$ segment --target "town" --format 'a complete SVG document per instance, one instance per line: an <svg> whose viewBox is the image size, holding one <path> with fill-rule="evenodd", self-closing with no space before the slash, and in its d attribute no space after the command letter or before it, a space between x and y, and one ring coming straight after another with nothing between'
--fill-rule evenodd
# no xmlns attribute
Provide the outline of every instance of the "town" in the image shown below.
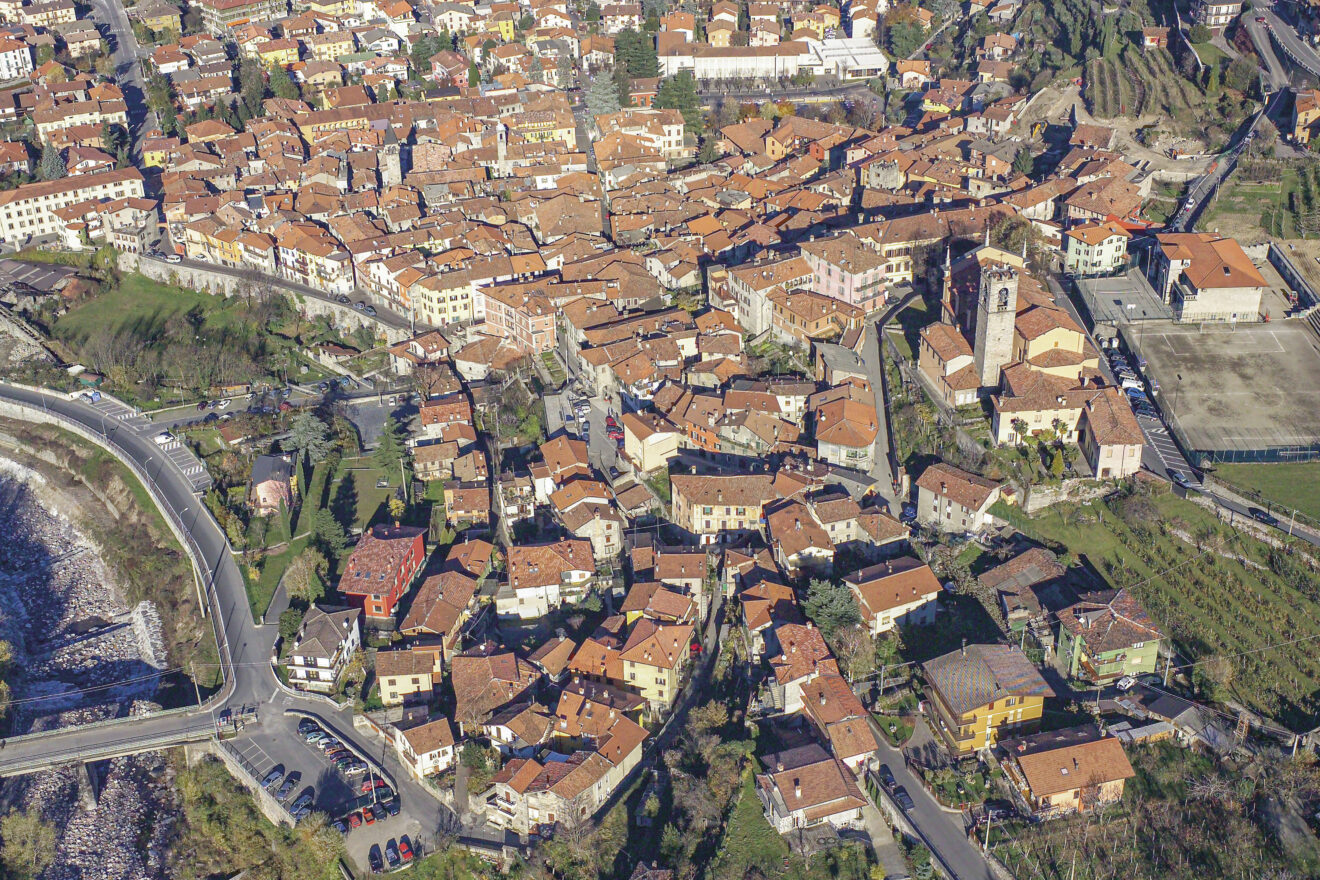
<svg viewBox="0 0 1320 880"><path fill-rule="evenodd" d="M123 618L69 620L1 662L8 743L0 758L11 813L0 821L0 861L61 824L29 780L80 765L76 789L103 811L160 750L180 748L178 813L135 876L352 876L410 870L424 877L708 878L1306 877L1320 870L1320 660L1320 441L1314 377L1320 369L1320 18L1301 0L1138 0L1112 8L1066 0L743 2L547 0L140 0L0 0L0 453L68 465L53 449L80 442L79 486L102 488L89 460L119 461L131 503L160 513L152 538L178 549L174 580L113 564ZM61 667L57 679L82 701L51 707L48 657L111 626L132 628L163 690L130 699ZM19 876L117 876L130 872L91 838L39 852ZM251 831L215 834L217 815L242 816ZM280 855L254 856L246 833Z"/></svg>

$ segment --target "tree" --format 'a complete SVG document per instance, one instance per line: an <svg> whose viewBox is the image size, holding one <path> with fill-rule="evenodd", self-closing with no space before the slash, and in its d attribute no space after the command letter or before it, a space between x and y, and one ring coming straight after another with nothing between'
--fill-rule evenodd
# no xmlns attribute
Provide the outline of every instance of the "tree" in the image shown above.
<svg viewBox="0 0 1320 880"><path fill-rule="evenodd" d="M101 126L101 141L104 150L112 155L119 154L127 143L127 134L121 126L106 122Z"/></svg>
<svg viewBox="0 0 1320 880"><path fill-rule="evenodd" d="M651 35L628 28L615 35L615 57L625 68L632 79L658 77L659 70L657 53Z"/></svg>
<svg viewBox="0 0 1320 880"><path fill-rule="evenodd" d="M298 87L293 81L283 66L277 64L271 66L269 73L269 87L275 97L288 100L296 100L300 98L300 92Z"/></svg>
<svg viewBox="0 0 1320 880"><path fill-rule="evenodd" d="M1243 57L1239 57L1230 64L1224 79L1225 84L1233 90L1245 93L1249 91L1256 80L1257 69L1254 63Z"/></svg>
<svg viewBox="0 0 1320 880"><path fill-rule="evenodd" d="M811 579L803 605L804 610L828 641L840 628L861 623L861 617L849 589L841 583L820 579Z"/></svg>
<svg viewBox="0 0 1320 880"><path fill-rule="evenodd" d="M262 108L262 104L267 94L267 90L265 73L256 59L244 57L240 60L239 69L240 95L242 103L250 117L256 116Z"/></svg>
<svg viewBox="0 0 1320 880"><path fill-rule="evenodd" d="M1212 36L1209 28L1205 25L1201 23L1193 24L1189 31L1189 37L1191 42L1195 44L1201 44L1209 42Z"/></svg>
<svg viewBox="0 0 1320 880"><path fill-rule="evenodd" d="M570 57L566 53L559 56L557 63L557 72L558 84L560 88L567 89L572 86L573 76L573 69Z"/></svg>
<svg viewBox="0 0 1320 880"><path fill-rule="evenodd" d="M298 452L300 457L304 456L313 464L321 462L334 446L334 442L329 438L328 426L311 411L301 410L295 417L290 425L289 442Z"/></svg>
<svg viewBox="0 0 1320 880"><path fill-rule="evenodd" d="M601 21L601 8L596 0L589 0L586 6L585 18L588 23L597 24Z"/></svg>
<svg viewBox="0 0 1320 880"><path fill-rule="evenodd" d="M475 61L471 61L468 70L468 86L474 88L480 85L481 79L479 70Z"/></svg>
<svg viewBox="0 0 1320 880"><path fill-rule="evenodd" d="M407 509L407 504L402 497L395 495L389 498L388 503L388 509L391 519L397 523L405 516Z"/></svg>
<svg viewBox="0 0 1320 880"><path fill-rule="evenodd" d="M404 453L401 428L393 417L388 417L383 425L376 449L372 453L374 463L380 468L388 472L396 468Z"/></svg>
<svg viewBox="0 0 1320 880"><path fill-rule="evenodd" d="M1034 158L1028 148L1023 147L1016 155L1012 164L1013 169L1018 172L1025 175L1031 175L1034 165Z"/></svg>
<svg viewBox="0 0 1320 880"><path fill-rule="evenodd" d="M52 863L56 852L57 840L54 826L41 818L40 814L34 810L20 812L15 809L0 820L0 862L4 866L7 877L22 880L36 877Z"/></svg>
<svg viewBox="0 0 1320 880"><path fill-rule="evenodd" d="M618 112L621 106L620 97L614 77L614 69L596 76L592 81L586 93L585 100L589 115L593 117L600 115Z"/></svg>
<svg viewBox="0 0 1320 880"><path fill-rule="evenodd" d="M701 104L697 94L695 80L691 72L686 70L663 80L660 84L655 102L655 106L661 109L677 109L682 113L686 127L686 133L699 138L703 129L703 122Z"/></svg>
<svg viewBox="0 0 1320 880"><path fill-rule="evenodd" d="M58 149L48 143L43 149L39 166L39 174L42 179L48 181L60 179L66 175L66 167Z"/></svg>
<svg viewBox="0 0 1320 880"><path fill-rule="evenodd" d="M327 555L337 555L345 548L347 541L344 528L329 509L321 509L316 512L313 519L311 540Z"/></svg>
<svg viewBox="0 0 1320 880"><path fill-rule="evenodd" d="M324 580L329 568L326 556L316 548L308 547L296 556L289 565L284 574L284 585L290 600L297 600L310 605L322 598L326 591Z"/></svg>
<svg viewBox="0 0 1320 880"><path fill-rule="evenodd" d="M901 21L888 28L889 47L892 54L900 59L905 59L916 52L925 41L925 30L917 21Z"/></svg>
<svg viewBox="0 0 1320 880"><path fill-rule="evenodd" d="M293 608L289 608L280 614L278 625L278 629L281 639L286 642L292 640L297 634L301 626L302 618L302 614L297 610Z"/></svg>

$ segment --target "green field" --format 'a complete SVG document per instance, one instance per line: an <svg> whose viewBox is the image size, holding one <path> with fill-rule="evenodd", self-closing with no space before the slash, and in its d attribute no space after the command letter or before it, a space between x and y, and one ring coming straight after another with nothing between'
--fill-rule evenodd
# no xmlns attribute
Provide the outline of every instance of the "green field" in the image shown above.
<svg viewBox="0 0 1320 880"><path fill-rule="evenodd" d="M158 283L138 274L125 274L118 285L106 292L76 305L56 322L55 329L58 335L67 339L83 339L103 328L114 330L129 328L149 330L162 326L173 316L186 313L195 308L210 317L226 300L208 294Z"/></svg>
<svg viewBox="0 0 1320 880"><path fill-rule="evenodd" d="M1249 491L1283 508L1295 509L1299 513L1320 523L1320 462L1284 463L1218 464L1213 475L1236 488Z"/></svg>
<svg viewBox="0 0 1320 880"><path fill-rule="evenodd" d="M1209 511L1167 493L1159 496L1133 495L1091 505L1059 505L1031 519L1003 505L996 507L1025 533L1081 561L1115 586L1128 586L1176 644L1182 656L1198 663L1187 671L1199 688L1212 700L1237 700L1294 729L1310 729L1320 720L1320 655L1312 642L1271 647L1286 640L1320 640L1320 576L1306 568L1302 558L1277 551L1221 522Z"/></svg>
<svg viewBox="0 0 1320 880"><path fill-rule="evenodd" d="M1220 189L1197 223L1200 230L1219 229L1223 234L1235 236L1245 244L1263 241L1270 235L1281 238L1303 237L1298 225L1298 209L1302 200L1302 180L1297 166L1278 163L1259 163L1259 169L1252 163L1245 163Z"/></svg>

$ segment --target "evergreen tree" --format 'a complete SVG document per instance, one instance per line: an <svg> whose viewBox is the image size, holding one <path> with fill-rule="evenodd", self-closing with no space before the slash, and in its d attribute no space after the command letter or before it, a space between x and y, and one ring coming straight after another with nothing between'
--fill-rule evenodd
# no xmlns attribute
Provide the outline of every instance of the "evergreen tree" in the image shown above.
<svg viewBox="0 0 1320 880"><path fill-rule="evenodd" d="M653 78L658 76L658 58L651 34L640 33L630 28L618 33L615 38L615 57L626 69L630 78Z"/></svg>
<svg viewBox="0 0 1320 880"><path fill-rule="evenodd" d="M58 150L48 143L43 149L40 161L39 172L42 179L47 181L61 179L66 175L66 166Z"/></svg>
<svg viewBox="0 0 1320 880"><path fill-rule="evenodd" d="M245 58L240 61L239 74L241 100L250 117L255 117L261 112L262 102L266 96L266 84L265 75L259 63L253 59Z"/></svg>
<svg viewBox="0 0 1320 880"><path fill-rule="evenodd" d="M1029 176L1032 172L1034 165L1034 159L1029 149L1023 147L1016 155L1012 164L1014 170L1022 174Z"/></svg>
<svg viewBox="0 0 1320 880"><path fill-rule="evenodd" d="M703 132L703 120L700 100L697 94L695 80L691 72L685 70L674 76L664 79L659 86L655 106L662 109L677 109L682 113L686 127L686 133L698 138Z"/></svg>
<svg viewBox="0 0 1320 880"><path fill-rule="evenodd" d="M391 417L386 419L376 449L372 452L373 460L379 468L388 472L397 467L404 453L400 425Z"/></svg>
<svg viewBox="0 0 1320 880"><path fill-rule="evenodd" d="M593 117L603 114L615 113L621 109L619 93L614 78L614 72L610 70L609 74L603 73L593 79L585 97L586 105L589 115Z"/></svg>
<svg viewBox="0 0 1320 880"><path fill-rule="evenodd" d="M290 100L300 99L300 91L283 66L273 65L270 70L269 81L270 89L275 97Z"/></svg>
<svg viewBox="0 0 1320 880"><path fill-rule="evenodd" d="M468 76L468 85L471 87L475 87L479 86L481 80L479 70L475 60L469 63Z"/></svg>

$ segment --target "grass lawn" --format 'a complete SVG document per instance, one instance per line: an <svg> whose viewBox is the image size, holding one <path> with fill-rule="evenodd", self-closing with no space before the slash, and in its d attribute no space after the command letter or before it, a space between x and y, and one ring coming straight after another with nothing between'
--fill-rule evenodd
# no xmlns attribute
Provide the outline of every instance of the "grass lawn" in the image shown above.
<svg viewBox="0 0 1320 880"><path fill-rule="evenodd" d="M902 747L914 733L914 726L910 721L901 716L876 713L876 718L882 733L893 747Z"/></svg>
<svg viewBox="0 0 1320 880"><path fill-rule="evenodd" d="M268 608L279 584L280 579L290 563L306 546L306 539L300 539L292 542L284 551L267 556L263 561L256 579L246 577L247 591L253 620L260 621ZM246 567L241 564L246 573Z"/></svg>
<svg viewBox="0 0 1320 880"><path fill-rule="evenodd" d="M56 322L55 328L60 336L81 339L103 327L120 328L131 325L154 326L162 325L172 316L199 307L209 315L224 303L223 299L205 293L158 283L138 274L125 274L117 287L103 294L91 298L73 308Z"/></svg>
<svg viewBox="0 0 1320 880"><path fill-rule="evenodd" d="M1198 230L1219 229L1225 233L1246 239L1245 243L1262 240L1273 224L1276 237L1289 238L1299 237L1296 227L1296 219L1289 207L1294 198L1299 198L1300 179L1295 169L1286 167L1276 180L1245 180L1240 174L1232 177L1222 187L1198 222Z"/></svg>
<svg viewBox="0 0 1320 880"><path fill-rule="evenodd" d="M1305 462L1301 463L1274 463L1220 464L1215 466L1214 476L1238 488L1252 492L1271 502L1286 508L1292 508L1316 521L1320 521L1320 462Z"/></svg>
<svg viewBox="0 0 1320 880"><path fill-rule="evenodd" d="M1056 506L1031 519L1017 511L997 506L1021 531L1075 557L1114 586L1128 586L1185 657L1195 660L1223 657L1221 663L1198 667L1193 677L1217 699L1239 701L1291 727L1310 729L1320 718L1320 659L1314 651L1298 647L1262 648L1286 638L1300 639L1320 637L1320 579L1293 557L1258 542L1219 521L1211 512L1170 494L1117 498L1105 504Z"/></svg>
<svg viewBox="0 0 1320 880"><path fill-rule="evenodd" d="M388 499L398 486L399 474L388 475L375 466L369 458L343 460L327 495L329 506L338 513L336 505L346 505L349 500L353 500L352 529L359 531L363 530L385 512ZM376 487L383 476L390 484L383 488Z"/></svg>
<svg viewBox="0 0 1320 880"><path fill-rule="evenodd" d="M1196 54L1205 65L1213 67L1218 66L1227 58L1227 54L1213 44L1208 42L1207 43L1193 44Z"/></svg>
<svg viewBox="0 0 1320 880"><path fill-rule="evenodd" d="M916 296L911 303L897 314L886 327L891 339L907 360L915 360L920 330L935 318L924 298Z"/></svg>

